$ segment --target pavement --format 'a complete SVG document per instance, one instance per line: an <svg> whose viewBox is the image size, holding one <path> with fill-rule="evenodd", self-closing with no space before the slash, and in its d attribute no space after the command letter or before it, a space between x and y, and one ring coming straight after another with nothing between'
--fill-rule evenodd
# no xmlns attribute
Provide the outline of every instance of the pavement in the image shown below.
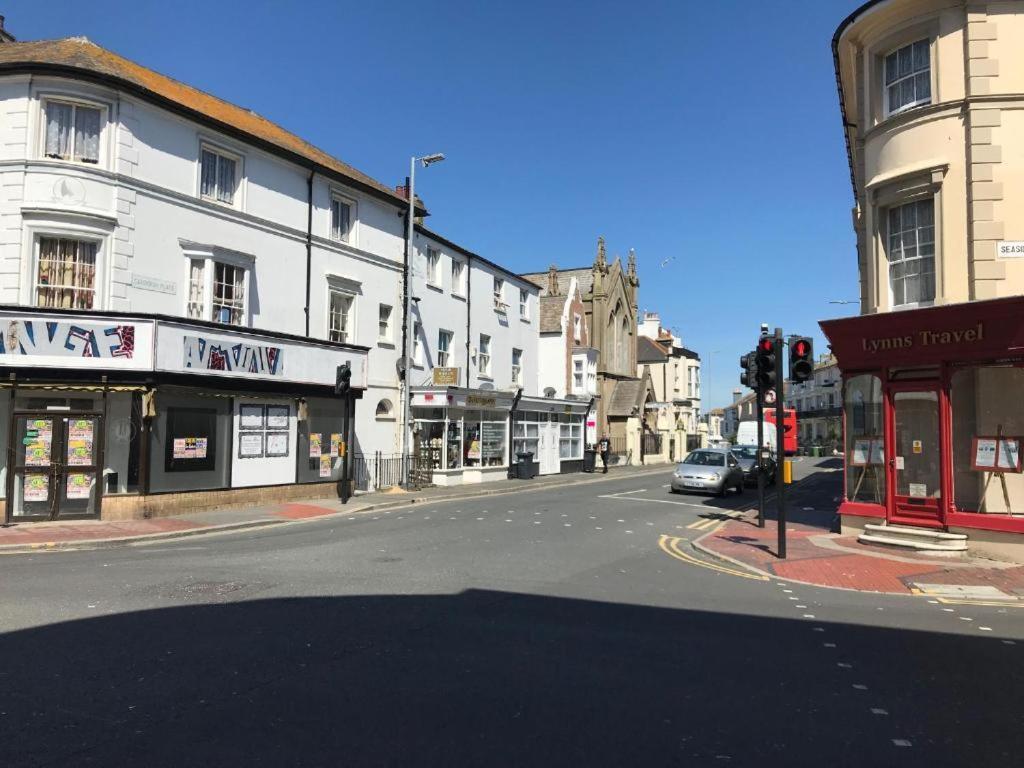
<svg viewBox="0 0 1024 768"><path fill-rule="evenodd" d="M826 589L752 571L692 549L690 541L747 514L754 493L719 498L672 495L666 468L565 485L429 501L209 535L106 548L0 557L0 766L60 765L377 766L544 765L915 766L1014 765L1024 750L1020 714L1024 709L1024 610L984 601L953 603L925 596ZM828 468L801 464L801 510L821 507L828 496Z"/></svg>
<svg viewBox="0 0 1024 768"><path fill-rule="evenodd" d="M541 489L614 479L625 473L642 476L650 472L664 472L665 466L655 467L611 467L607 474L602 472L538 477L530 480L501 480L478 485L432 487L412 492L384 491L357 495L346 504L337 499L320 499L264 505L231 506L212 510L146 519L122 521L89 520L15 523L0 526L0 554L17 554L45 550L62 550L119 546L276 525L338 515L355 515L402 505Z"/></svg>

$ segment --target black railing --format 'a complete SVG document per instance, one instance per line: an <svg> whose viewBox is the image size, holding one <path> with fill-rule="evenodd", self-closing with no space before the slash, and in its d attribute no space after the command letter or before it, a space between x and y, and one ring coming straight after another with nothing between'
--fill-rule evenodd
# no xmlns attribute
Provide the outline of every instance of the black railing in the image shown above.
<svg viewBox="0 0 1024 768"><path fill-rule="evenodd" d="M643 433L641 437L641 454L642 460L646 460L646 457L653 455L660 455L662 451L662 441L663 435L660 433L655 433Z"/></svg>
<svg viewBox="0 0 1024 768"><path fill-rule="evenodd" d="M380 452L369 454L358 454L353 455L352 470L355 489L362 491L378 491L402 485L408 475L410 488L422 488L432 484L433 461L421 450L420 454L409 457L408 472L405 458L400 454L387 454Z"/></svg>

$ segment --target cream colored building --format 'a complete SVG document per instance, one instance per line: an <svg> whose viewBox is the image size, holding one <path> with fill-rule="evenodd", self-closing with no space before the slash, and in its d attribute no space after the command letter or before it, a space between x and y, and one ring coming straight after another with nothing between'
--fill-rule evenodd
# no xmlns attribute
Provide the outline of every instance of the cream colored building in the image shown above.
<svg viewBox="0 0 1024 768"><path fill-rule="evenodd" d="M842 372L846 463L844 500L840 508L845 530L861 531L863 541L885 540L919 548L972 550L1024 560L1024 477L1019 461L1024 424L1024 136L1024 1L975 3L928 0L875 0L860 7L839 25L832 42L854 199L853 217L860 277L861 317L822 322Z"/></svg>

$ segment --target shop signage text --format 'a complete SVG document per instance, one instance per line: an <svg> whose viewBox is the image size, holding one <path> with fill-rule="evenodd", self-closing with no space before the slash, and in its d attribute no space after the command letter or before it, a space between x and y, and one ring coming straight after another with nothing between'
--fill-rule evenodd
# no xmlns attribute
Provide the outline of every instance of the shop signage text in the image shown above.
<svg viewBox="0 0 1024 768"><path fill-rule="evenodd" d="M203 337L186 335L184 339L184 354L183 365L184 369L199 369L207 371L219 371L238 372L276 377L284 375L283 352L282 347L245 343L225 343L207 339Z"/></svg>
<svg viewBox="0 0 1024 768"><path fill-rule="evenodd" d="M13 319L7 322L0 337L0 354L9 355L119 359L132 360L135 348L135 328L132 324L42 321Z"/></svg>
<svg viewBox="0 0 1024 768"><path fill-rule="evenodd" d="M460 379L460 368L456 367L435 367L432 371L432 380L434 386L458 386Z"/></svg>
<svg viewBox="0 0 1024 768"><path fill-rule="evenodd" d="M984 341L984 324L980 322L974 328L948 331L939 331L923 330L900 336L871 339L866 338L862 339L862 347L864 351L872 353L882 351L908 349L917 346L934 346Z"/></svg>
<svg viewBox="0 0 1024 768"><path fill-rule="evenodd" d="M470 406L487 407L492 408L496 406L496 398L492 396L467 395L466 400L466 406Z"/></svg>

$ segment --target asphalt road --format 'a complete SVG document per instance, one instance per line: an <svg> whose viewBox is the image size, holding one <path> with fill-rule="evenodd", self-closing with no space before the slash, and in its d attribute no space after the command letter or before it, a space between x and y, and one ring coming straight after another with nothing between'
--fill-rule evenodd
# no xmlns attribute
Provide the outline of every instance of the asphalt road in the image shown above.
<svg viewBox="0 0 1024 768"><path fill-rule="evenodd" d="M961 766L1018 764L1024 743L1024 611L994 606L945 606L916 598L827 590L747 578L708 566L681 540L682 560L658 546L664 535L693 540L725 514L754 503L756 493L721 499L670 495L665 475L628 476L585 485L394 509L389 512L120 549L0 557L0 766L43 765L415 765L598 765ZM804 461L792 499L800 517L823 519L837 492L838 476Z"/></svg>

